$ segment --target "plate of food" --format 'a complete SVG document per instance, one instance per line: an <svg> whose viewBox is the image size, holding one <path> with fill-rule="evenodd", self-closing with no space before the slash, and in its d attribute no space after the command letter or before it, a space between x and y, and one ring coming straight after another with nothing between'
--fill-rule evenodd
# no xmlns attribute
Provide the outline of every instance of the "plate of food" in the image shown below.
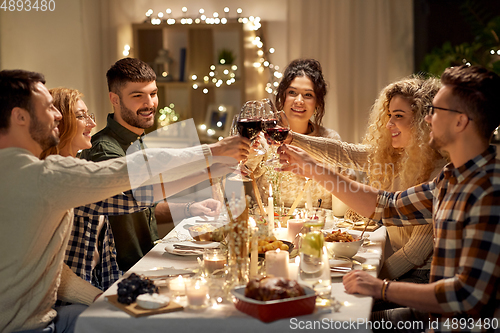
<svg viewBox="0 0 500 333"><path fill-rule="evenodd" d="M291 253L294 247L293 243L285 240L279 240L274 236L268 236L264 237L259 237L258 244L258 251L259 257L265 258L265 253L268 251L274 251L278 249Z"/></svg>
<svg viewBox="0 0 500 333"><path fill-rule="evenodd" d="M213 241L218 242L222 241L225 237L226 231L223 224L219 223L212 222L210 223L198 224L192 225L188 225L184 226L188 231L191 236L196 241Z"/></svg>
<svg viewBox="0 0 500 333"><path fill-rule="evenodd" d="M220 242L205 241L182 241L178 242L166 243L165 251L171 254L183 256L196 256L203 255L204 249L209 248L217 248L220 246Z"/></svg>

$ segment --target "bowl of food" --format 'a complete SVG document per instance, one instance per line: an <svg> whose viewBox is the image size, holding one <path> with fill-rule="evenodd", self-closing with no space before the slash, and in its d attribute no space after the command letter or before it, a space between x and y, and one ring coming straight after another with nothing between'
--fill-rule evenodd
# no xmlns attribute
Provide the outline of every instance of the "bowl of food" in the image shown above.
<svg viewBox="0 0 500 333"><path fill-rule="evenodd" d="M298 284L297 281L283 278L271 277L263 277L251 280L246 286L240 286L232 289L235 307L240 311L245 313L266 323L285 318L289 318L314 313L316 296L314 289Z"/></svg>
<svg viewBox="0 0 500 333"><path fill-rule="evenodd" d="M326 246L330 257L334 256L352 258L359 250L363 242L363 240L359 238L359 235L350 233L345 231L343 232L339 229L331 232L324 235L325 241Z"/></svg>
<svg viewBox="0 0 500 333"><path fill-rule="evenodd" d="M221 224L213 223L203 223L205 224L194 225L189 227L188 230L191 236L194 240L199 241L219 241L219 242L223 239L224 235L224 229Z"/></svg>

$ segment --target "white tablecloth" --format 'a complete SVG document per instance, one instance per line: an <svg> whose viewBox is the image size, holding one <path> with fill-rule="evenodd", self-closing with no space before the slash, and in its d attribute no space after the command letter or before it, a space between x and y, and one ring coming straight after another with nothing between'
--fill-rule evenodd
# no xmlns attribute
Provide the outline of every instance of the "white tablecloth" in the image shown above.
<svg viewBox="0 0 500 333"><path fill-rule="evenodd" d="M337 313L330 310L320 310L310 315L280 320L266 324L237 310L232 304L225 304L199 312L182 311L136 318L129 315L107 302L102 295L99 299L80 315L76 325L76 333L117 332L218 332L268 332L277 333L285 331L310 330L334 330L362 332L370 332L370 327L366 324L369 320L373 301L371 297L356 295L350 295L345 293L341 278L332 278L332 294L342 305ZM165 252L166 241L170 238L177 235L187 235L187 226L195 224L199 218L191 218L183 221L132 268L129 272L136 272L148 270L154 267L171 267L179 269L199 267L195 256L178 256ZM377 266L377 270L370 272L376 276L383 257L383 251L386 239L386 229L383 227L370 234L370 239L374 244L362 248L355 257L364 263ZM116 283L105 292L103 296L116 294L117 288Z"/></svg>

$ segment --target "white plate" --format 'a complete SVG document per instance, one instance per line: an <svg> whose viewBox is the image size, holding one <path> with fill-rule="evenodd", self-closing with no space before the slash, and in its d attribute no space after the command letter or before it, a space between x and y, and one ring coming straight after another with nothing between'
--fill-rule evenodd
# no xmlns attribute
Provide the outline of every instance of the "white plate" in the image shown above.
<svg viewBox="0 0 500 333"><path fill-rule="evenodd" d="M166 243L165 251L171 254L183 256L198 256L203 254L205 248L218 248L220 244L219 242L199 241L184 241L180 242ZM175 244L188 246L198 248L200 249L192 249L187 250L175 248L174 246Z"/></svg>
<svg viewBox="0 0 500 333"><path fill-rule="evenodd" d="M330 267L340 267L344 268L345 267L353 269L352 268L352 262L348 260L336 259L329 259L329 263ZM342 277L350 271L343 272L337 271L330 271L331 275L331 277Z"/></svg>
<svg viewBox="0 0 500 333"><path fill-rule="evenodd" d="M174 277L180 275L182 275L193 274L192 270L181 269L177 269L170 267L156 267L150 270L140 271L133 272L135 273L152 279L162 277Z"/></svg>

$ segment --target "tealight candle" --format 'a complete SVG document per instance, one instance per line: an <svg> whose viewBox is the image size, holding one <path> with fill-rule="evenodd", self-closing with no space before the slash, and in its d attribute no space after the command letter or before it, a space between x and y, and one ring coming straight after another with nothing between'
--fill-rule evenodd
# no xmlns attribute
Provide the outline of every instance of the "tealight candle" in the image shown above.
<svg viewBox="0 0 500 333"><path fill-rule="evenodd" d="M185 287L185 283L183 277L179 275L177 278L170 280L169 286L170 292L171 292L173 296L179 296L184 294Z"/></svg>
<svg viewBox="0 0 500 333"><path fill-rule="evenodd" d="M186 282L185 286L185 290L189 307L193 309L198 309L206 307L208 304L209 297L208 294L208 286L206 281L202 279L191 279Z"/></svg>
<svg viewBox="0 0 500 333"><path fill-rule="evenodd" d="M226 257L225 252L219 249L205 249L203 257L204 259L203 265L206 273L209 275L214 273L215 271L220 270L224 268L227 262L227 258Z"/></svg>
<svg viewBox="0 0 500 333"><path fill-rule="evenodd" d="M266 267L266 271L267 275L272 275L276 277L281 277L288 278L289 274L288 271L289 253L286 251L280 251L280 248L275 251L268 251L265 253Z"/></svg>

